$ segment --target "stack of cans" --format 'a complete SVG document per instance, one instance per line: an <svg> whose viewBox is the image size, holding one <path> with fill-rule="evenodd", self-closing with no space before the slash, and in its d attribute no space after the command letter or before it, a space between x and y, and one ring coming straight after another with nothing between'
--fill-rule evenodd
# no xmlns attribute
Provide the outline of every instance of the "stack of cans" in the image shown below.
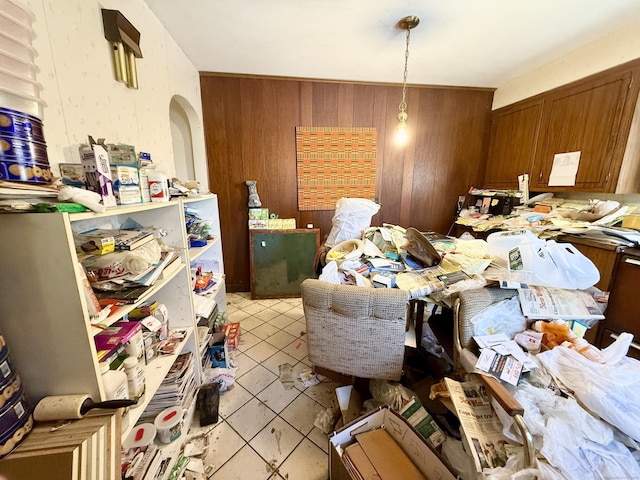
<svg viewBox="0 0 640 480"><path fill-rule="evenodd" d="M32 410L26 398L20 377L12 364L8 349L1 334L0 337L0 458L4 457L20 444L26 435L32 430L33 424Z"/></svg>
<svg viewBox="0 0 640 480"><path fill-rule="evenodd" d="M39 98L42 87L35 79L37 68L34 62L36 51L31 45L35 34L32 28L33 14L16 0L0 0L0 179L4 180L43 183L49 183L52 179L41 121L44 102Z"/></svg>

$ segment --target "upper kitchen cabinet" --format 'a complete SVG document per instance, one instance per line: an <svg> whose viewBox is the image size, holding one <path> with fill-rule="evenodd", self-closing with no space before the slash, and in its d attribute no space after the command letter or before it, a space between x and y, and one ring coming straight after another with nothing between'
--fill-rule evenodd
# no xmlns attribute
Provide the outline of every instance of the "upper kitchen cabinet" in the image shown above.
<svg viewBox="0 0 640 480"><path fill-rule="evenodd" d="M597 74L494 111L489 154L485 170L484 185L491 188L517 188L517 174L529 173L531 191L569 191L634 193L640 185L630 185L628 181L622 186L624 177L633 176L638 168L637 149L632 144L630 132L640 86L640 61L634 61ZM549 179L554 162L555 155L569 152L581 152L574 185L549 186Z"/></svg>
<svg viewBox="0 0 640 480"><path fill-rule="evenodd" d="M493 114L489 152L489 159L486 165L483 186L487 188L508 189L518 189L517 176L529 172L535 154L542 107L542 99L532 102L526 101L496 110Z"/></svg>

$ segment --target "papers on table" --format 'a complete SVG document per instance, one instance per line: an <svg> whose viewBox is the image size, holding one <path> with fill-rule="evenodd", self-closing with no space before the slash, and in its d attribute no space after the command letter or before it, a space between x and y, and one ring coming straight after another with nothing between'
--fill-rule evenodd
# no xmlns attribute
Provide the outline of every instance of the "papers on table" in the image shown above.
<svg viewBox="0 0 640 480"><path fill-rule="evenodd" d="M517 385L519 379L522 373L538 368L536 362L526 353L521 348L515 341L511 340L504 334L499 334L473 337L476 342L481 349L481 353L475 367L497 378L513 385Z"/></svg>

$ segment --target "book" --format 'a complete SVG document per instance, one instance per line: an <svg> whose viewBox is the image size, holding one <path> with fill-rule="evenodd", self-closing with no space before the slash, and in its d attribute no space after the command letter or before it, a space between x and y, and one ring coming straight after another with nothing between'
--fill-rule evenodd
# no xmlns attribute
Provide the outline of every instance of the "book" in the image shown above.
<svg viewBox="0 0 640 480"><path fill-rule="evenodd" d="M114 237L115 245L116 250L133 250L153 240L155 228L146 228L138 230L108 229L95 228L79 233L77 237L85 242L93 240L96 241L108 237Z"/></svg>

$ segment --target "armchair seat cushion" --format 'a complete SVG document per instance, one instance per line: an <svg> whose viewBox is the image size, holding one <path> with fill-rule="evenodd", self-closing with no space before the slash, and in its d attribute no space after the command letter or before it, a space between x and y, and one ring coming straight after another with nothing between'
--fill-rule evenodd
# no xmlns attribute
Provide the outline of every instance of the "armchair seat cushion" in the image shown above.
<svg viewBox="0 0 640 480"><path fill-rule="evenodd" d="M367 288L344 285L337 285L314 279L306 279L301 286L301 292L307 328L307 337L309 357L312 364L346 375L359 377L392 380L399 380L402 374L407 311L407 293L398 289Z"/></svg>

